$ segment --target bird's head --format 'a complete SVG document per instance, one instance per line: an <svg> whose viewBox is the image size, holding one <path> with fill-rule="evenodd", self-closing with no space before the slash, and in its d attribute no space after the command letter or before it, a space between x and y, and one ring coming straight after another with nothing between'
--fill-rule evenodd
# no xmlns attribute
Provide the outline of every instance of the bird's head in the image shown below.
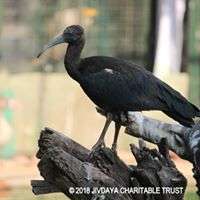
<svg viewBox="0 0 200 200"><path fill-rule="evenodd" d="M46 44L38 55L37 58L38 58L48 49L59 44L63 43L67 43L71 45L77 44L79 42L84 38L84 29L79 25L74 25L67 27L63 32L63 33L55 37L51 40L50 40L48 44Z"/></svg>

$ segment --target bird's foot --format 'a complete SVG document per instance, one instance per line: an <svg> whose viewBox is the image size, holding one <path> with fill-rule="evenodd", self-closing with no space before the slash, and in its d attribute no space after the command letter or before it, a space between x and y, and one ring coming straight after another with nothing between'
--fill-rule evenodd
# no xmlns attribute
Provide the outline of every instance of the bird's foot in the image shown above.
<svg viewBox="0 0 200 200"><path fill-rule="evenodd" d="M114 143L113 142L111 149L114 154L117 154L117 145Z"/></svg>
<svg viewBox="0 0 200 200"><path fill-rule="evenodd" d="M97 151L103 147L106 147L104 140L100 141L99 141L92 147L92 151Z"/></svg>
<svg viewBox="0 0 200 200"><path fill-rule="evenodd" d="M99 151L101 148L106 147L104 140L100 141L99 141L93 146L88 158L89 161L93 156L94 156L95 152Z"/></svg>

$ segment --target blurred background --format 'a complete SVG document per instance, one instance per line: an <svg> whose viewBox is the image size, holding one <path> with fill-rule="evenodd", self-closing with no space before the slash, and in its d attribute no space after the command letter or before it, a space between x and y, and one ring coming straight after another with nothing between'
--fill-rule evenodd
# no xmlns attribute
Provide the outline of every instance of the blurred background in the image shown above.
<svg viewBox="0 0 200 200"><path fill-rule="evenodd" d="M36 197L31 193L30 180L40 178L37 168L37 160L35 156L37 149L37 142L40 130L47 126L62 132L89 148L96 142L104 123L105 119L96 112L94 105L81 90L78 84L71 80L65 71L63 61L66 45L60 45L50 50L38 60L36 56L44 44L51 38L63 30L67 25L80 24L86 29L86 45L81 56L103 55L119 57L130 60L144 66L153 73L179 91L196 105L200 107L200 0L69 0L37 0L33 1L21 0L0 0L0 200L27 199L67 199L61 194ZM178 167L188 179L188 187L185 199L198 199L195 193L195 183L192 177L192 167L189 163L178 158L173 153L172 156ZM118 149L120 155L125 162L130 163L134 162L129 150L129 144L138 140L128 136L121 131ZM160 112L144 112L145 115L168 122L173 121ZM113 126L107 135L106 141L110 146L113 135Z"/></svg>

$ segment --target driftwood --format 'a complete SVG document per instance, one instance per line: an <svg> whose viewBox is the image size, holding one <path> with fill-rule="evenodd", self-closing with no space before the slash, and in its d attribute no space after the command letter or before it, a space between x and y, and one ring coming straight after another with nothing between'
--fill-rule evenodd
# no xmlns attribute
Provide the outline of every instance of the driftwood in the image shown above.
<svg viewBox="0 0 200 200"><path fill-rule="evenodd" d="M121 115L121 125L126 126L125 133L135 137L140 138L155 144L159 144L164 137L168 144L169 149L175 153L181 158L187 160L193 164L193 169L194 177L196 180L196 185L198 190L197 192L200 197L200 121L197 121L195 125L191 128L185 127L179 124L171 124L162 122L158 120L152 119L141 114L141 112L128 112L128 116ZM104 111L98 108L96 109L100 114L105 115Z"/></svg>
<svg viewBox="0 0 200 200"><path fill-rule="evenodd" d="M102 148L90 156L90 151L66 136L53 130L46 128L41 133L39 141L39 149L37 156L40 160L38 166L40 172L44 180L34 180L31 182L33 191L36 195L57 192L62 192L73 200L129 200L155 200L159 199L168 200L182 200L186 186L186 179L176 168L174 164L170 159L166 139L161 139L158 145L159 152L155 149L151 150L145 147L144 142L140 142L139 148L132 144L131 145L131 150L137 162L137 166L128 166L114 153L108 148Z"/></svg>

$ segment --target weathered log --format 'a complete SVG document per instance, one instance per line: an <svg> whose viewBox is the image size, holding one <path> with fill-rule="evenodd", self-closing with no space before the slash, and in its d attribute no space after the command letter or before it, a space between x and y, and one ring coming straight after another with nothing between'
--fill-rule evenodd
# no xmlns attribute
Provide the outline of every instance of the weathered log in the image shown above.
<svg viewBox="0 0 200 200"><path fill-rule="evenodd" d="M138 138L141 138L147 141L158 145L164 137L167 141L169 149L175 153L181 158L187 160L193 164L193 169L194 177L196 180L198 190L197 192L200 197L200 121L197 121L195 125L191 128L185 127L179 124L171 124L162 122L158 120L152 119L141 114L141 112L128 112L128 116L121 115L121 125L126 126L125 133ZM107 114L102 110L97 107L97 112L103 115Z"/></svg>
<svg viewBox="0 0 200 200"><path fill-rule="evenodd" d="M130 113L129 115L131 123L126 127L125 132L130 135L140 138L155 144L159 144L163 137L166 139L170 150L174 152L183 159L187 160L193 164L193 175L196 181L197 193L200 197L200 122L198 122L191 128L185 127L181 125L177 124L172 124L164 123L160 121L143 116L141 113Z"/></svg>
<svg viewBox="0 0 200 200"><path fill-rule="evenodd" d="M168 200L183 199L184 192L186 187L186 179L176 168L171 159L170 161L165 138L159 144L160 153L156 149L150 150L141 143L139 148L132 144L131 146L131 150L137 161L137 166L127 166L117 155L107 148L103 148L94 153L92 157L89 155L90 151L66 136L51 129L46 128L41 133L39 141L39 149L37 156L40 160L38 166L40 172L44 180L35 180L31 182L34 194L43 194L55 192L62 192L73 200L93 200L97 199L116 200L147 200L161 199ZM174 189L174 188L179 187L178 194L167 193L163 189L163 187Z"/></svg>

